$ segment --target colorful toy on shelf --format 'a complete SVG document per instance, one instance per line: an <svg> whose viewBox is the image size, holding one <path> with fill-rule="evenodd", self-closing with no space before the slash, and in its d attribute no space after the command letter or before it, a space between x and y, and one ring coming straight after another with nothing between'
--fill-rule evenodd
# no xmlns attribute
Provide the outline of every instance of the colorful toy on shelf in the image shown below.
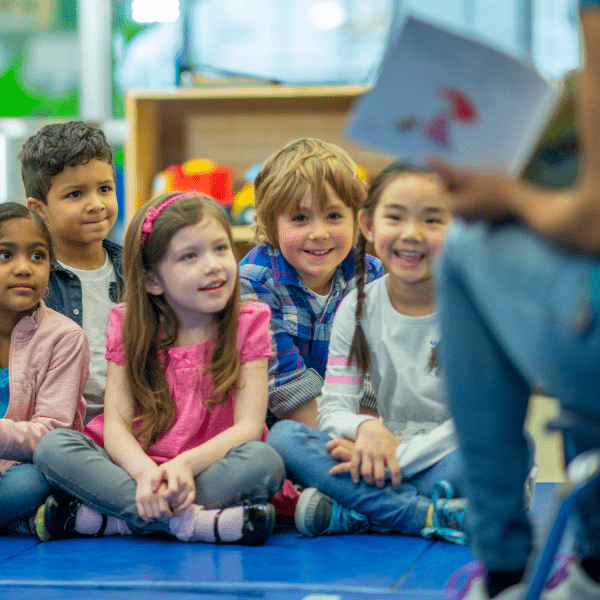
<svg viewBox="0 0 600 600"><path fill-rule="evenodd" d="M255 211L254 206L254 190L253 183L260 170L261 163L254 163L244 174L244 178L246 182L242 188L235 194L231 210L231 218L234 223L238 225L249 225L253 224Z"/></svg>
<svg viewBox="0 0 600 600"><path fill-rule="evenodd" d="M369 175L367 171L362 166L358 165L357 166L357 171L359 179L365 184L368 185L370 181Z"/></svg>
<svg viewBox="0 0 600 600"><path fill-rule="evenodd" d="M152 191L155 196L166 192L178 190L185 191L197 191L205 193L217 200L224 208L229 209L233 201L233 169L228 166L219 166L207 159L193 159L185 162L181 165L174 165L159 173L154 178Z"/></svg>
<svg viewBox="0 0 600 600"><path fill-rule="evenodd" d="M255 211L254 206L254 190L253 183L248 182L235 194L230 214L233 222L237 225L249 225L253 224Z"/></svg>

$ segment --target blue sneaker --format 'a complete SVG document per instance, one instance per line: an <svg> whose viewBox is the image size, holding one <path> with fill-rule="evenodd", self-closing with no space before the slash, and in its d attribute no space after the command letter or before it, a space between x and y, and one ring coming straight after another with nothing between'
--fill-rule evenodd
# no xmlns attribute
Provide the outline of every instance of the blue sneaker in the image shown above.
<svg viewBox="0 0 600 600"><path fill-rule="evenodd" d="M366 532L372 529L372 524L366 517L352 510L344 508L341 504L314 488L308 488L303 491L298 500L295 512L295 523L298 530L304 536L311 537L329 535Z"/></svg>
<svg viewBox="0 0 600 600"><path fill-rule="evenodd" d="M469 542L468 537L465 531L465 499L461 498L453 498L454 493L451 484L446 481L438 481L433 487L432 497L433 509L433 526L426 527L420 532L424 537L429 539L434 538L442 539L460 545L467 545Z"/></svg>

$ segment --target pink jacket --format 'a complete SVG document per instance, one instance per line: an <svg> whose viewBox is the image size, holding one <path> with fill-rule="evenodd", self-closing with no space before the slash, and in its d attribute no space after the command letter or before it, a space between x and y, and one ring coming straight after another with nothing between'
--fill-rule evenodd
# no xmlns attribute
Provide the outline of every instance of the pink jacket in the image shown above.
<svg viewBox="0 0 600 600"><path fill-rule="evenodd" d="M89 372L89 345L83 330L72 320L47 307L40 301L40 307L33 315L22 318L12 332L9 359L9 374L10 398L6 415L0 419L0 460L0 473L19 462L32 462L33 455L43 436L51 430L57 428L70 428L82 432L86 404L82 394Z"/></svg>

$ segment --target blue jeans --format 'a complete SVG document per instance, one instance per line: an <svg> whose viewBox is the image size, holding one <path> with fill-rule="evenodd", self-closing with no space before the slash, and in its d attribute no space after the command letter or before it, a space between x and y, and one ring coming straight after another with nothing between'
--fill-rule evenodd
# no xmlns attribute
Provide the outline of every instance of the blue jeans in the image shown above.
<svg viewBox="0 0 600 600"><path fill-rule="evenodd" d="M50 493L50 487L46 479L39 469L29 462L11 467L8 471L0 473L0 527L4 527L25 517L32 516Z"/></svg>
<svg viewBox="0 0 600 600"><path fill-rule="evenodd" d="M596 418L600 417L600 333L597 310L590 300L590 275L597 261L551 247L519 224L492 226L481 224L469 226L457 222L449 233L440 267L438 286L441 326L440 360L444 375L448 402L465 462L467 493L470 503L470 527L476 550L490 570L518 570L524 567L532 546L532 531L523 507L523 486L528 470L528 450L523 428L529 397L533 387L538 386L559 399L562 406ZM599 490L595 488L581 504L579 511L578 549L582 556L600 556L600 527ZM565 457L568 462L580 452L598 444L581 433L566 433L565 438Z"/></svg>
<svg viewBox="0 0 600 600"><path fill-rule="evenodd" d="M168 523L157 521L148 522L139 516L135 501L136 483L127 472L113 462L107 452L82 433L64 429L56 429L44 436L34 455L34 461L44 473L52 485L67 492L89 506L105 514L125 520L132 531L141 534L159 531L169 532ZM221 459L196 476L196 502L208 509L225 507L247 503L265 503L282 487L285 473L281 458L263 442L246 442L234 447Z"/></svg>
<svg viewBox="0 0 600 600"><path fill-rule="evenodd" d="M339 462L332 458L325 445L332 439L328 435L306 425L289 420L282 420L272 427L266 440L283 458L289 479L304 487L315 487L344 506L366 516L372 521L404 534L418 535L425 524L427 511L430 504L433 485L440 480L447 480L452 484L456 496L462 496L464 488L461 462L456 451L452 452L435 465L405 481L395 490L390 483L381 489L362 480L356 485L348 474L330 475L329 470Z"/></svg>

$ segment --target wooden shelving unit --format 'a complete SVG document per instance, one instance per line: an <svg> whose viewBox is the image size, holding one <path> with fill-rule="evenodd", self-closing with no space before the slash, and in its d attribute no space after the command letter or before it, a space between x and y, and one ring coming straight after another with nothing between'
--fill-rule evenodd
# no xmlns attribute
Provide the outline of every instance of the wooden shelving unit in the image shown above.
<svg viewBox="0 0 600 600"><path fill-rule="evenodd" d="M376 173L391 160L391 156L369 151L342 138L341 133L353 101L368 89L364 86L331 86L287 87L281 86L247 87L212 87L158 91L130 91L126 98L126 116L130 129L125 151L126 194L125 217L127 223L138 207L151 198L152 179L159 171L192 158L207 158L218 164L231 165L234 169L234 186L236 190L242 186L244 172L255 163L261 162L270 154L292 139L300 137L316 137L339 145L348 151L355 161L372 173ZM236 228L235 234L240 243L248 244L250 239L246 228Z"/></svg>

